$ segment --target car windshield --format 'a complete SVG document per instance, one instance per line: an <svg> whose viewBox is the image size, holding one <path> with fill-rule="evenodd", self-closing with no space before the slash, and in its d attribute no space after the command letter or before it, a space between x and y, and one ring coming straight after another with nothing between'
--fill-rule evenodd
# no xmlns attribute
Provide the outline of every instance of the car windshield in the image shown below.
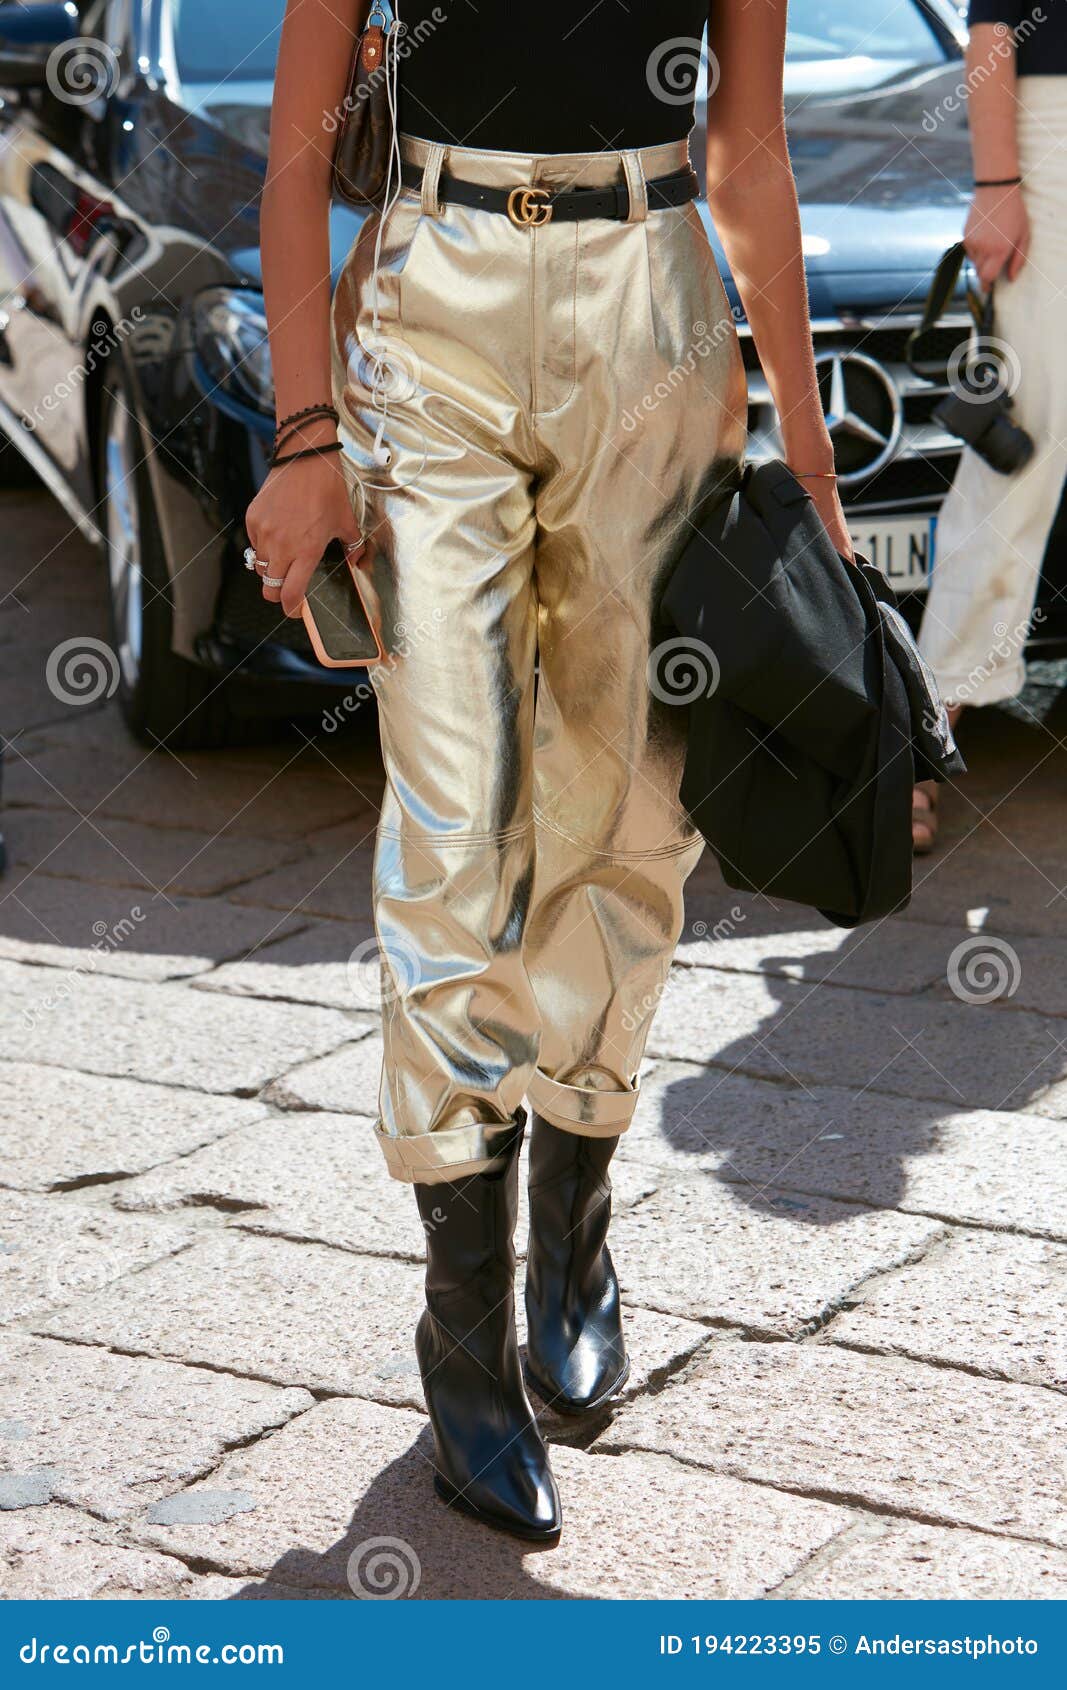
<svg viewBox="0 0 1067 1690"><path fill-rule="evenodd" d="M786 87L788 92L812 91L843 92L878 86L893 78L945 64L947 53L922 7L913 0L885 0L870 11L852 0L790 0L788 19Z"/></svg>
<svg viewBox="0 0 1067 1690"><path fill-rule="evenodd" d="M181 80L186 83L220 82L227 79L268 80L274 77L285 0L198 0L170 0L176 59Z"/></svg>
<svg viewBox="0 0 1067 1690"><path fill-rule="evenodd" d="M917 0L884 0L870 13L856 0L789 0L787 87L790 91L844 91L876 86L895 76L945 63L946 51ZM182 81L198 83L228 79L270 80L274 72L285 0L184 0L170 0L177 62Z"/></svg>

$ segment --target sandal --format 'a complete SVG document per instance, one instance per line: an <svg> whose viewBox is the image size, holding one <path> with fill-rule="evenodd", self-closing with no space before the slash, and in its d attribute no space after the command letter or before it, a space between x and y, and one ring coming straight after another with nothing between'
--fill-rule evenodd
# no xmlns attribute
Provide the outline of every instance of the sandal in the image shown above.
<svg viewBox="0 0 1067 1690"><path fill-rule="evenodd" d="M923 782L916 785L913 790L912 827L913 851L916 856L927 856L935 849L938 829L938 807L936 782Z"/></svg>

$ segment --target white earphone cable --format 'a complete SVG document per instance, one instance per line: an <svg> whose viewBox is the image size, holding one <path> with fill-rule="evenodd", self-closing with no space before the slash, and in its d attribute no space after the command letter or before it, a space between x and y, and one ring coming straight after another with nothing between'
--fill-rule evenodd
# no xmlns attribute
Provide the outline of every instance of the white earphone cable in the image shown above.
<svg viewBox="0 0 1067 1690"><path fill-rule="evenodd" d="M386 30L382 69L386 80L386 92L390 123L390 146L385 190L376 232L371 287L373 338L370 361L372 403L381 415L372 453L375 463L382 467L388 467L391 455L384 439L388 418L389 390L389 369L381 346L379 274L386 223L402 192L402 164L399 136L399 65L398 42L404 28L399 15L399 0L391 0L392 17Z"/></svg>

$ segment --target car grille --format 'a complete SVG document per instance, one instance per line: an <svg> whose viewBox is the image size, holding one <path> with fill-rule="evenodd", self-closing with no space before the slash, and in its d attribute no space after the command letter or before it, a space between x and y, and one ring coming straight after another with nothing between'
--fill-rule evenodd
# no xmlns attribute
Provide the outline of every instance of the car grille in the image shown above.
<svg viewBox="0 0 1067 1690"><path fill-rule="evenodd" d="M843 501L848 509L933 510L939 505L953 479L960 443L935 421L931 412L947 390L950 360L971 333L971 316L959 311L926 334L921 344L921 375L908 366L906 350L909 335L920 319L913 312L884 318L813 324L813 338L825 403L828 379L825 367L831 354L858 354L858 361L852 364L854 403L885 433L895 393L901 432L888 460L867 474L863 468L872 450L841 432L834 440ZM750 455L757 460L782 454L776 415L750 332L742 329L741 342L749 383ZM879 372L869 370L862 360L871 360Z"/></svg>

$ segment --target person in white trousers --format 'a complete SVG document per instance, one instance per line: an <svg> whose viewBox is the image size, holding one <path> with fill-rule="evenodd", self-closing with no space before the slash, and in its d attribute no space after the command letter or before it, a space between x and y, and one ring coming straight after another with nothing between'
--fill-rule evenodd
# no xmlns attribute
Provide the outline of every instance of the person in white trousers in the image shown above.
<svg viewBox="0 0 1067 1690"><path fill-rule="evenodd" d="M1024 654L1046 545L1067 476L1067 0L1032 9L1021 0L971 0L967 80L976 189L965 229L966 248L983 292L996 284L994 336L1002 346L1006 388L1013 395L1014 419L1033 438L1035 451L1027 467L1008 475L992 470L973 450L965 449L939 521L937 557L919 639L954 721L964 706L992 704L1018 694L1025 680ZM936 835L935 788L927 782L916 788L912 833L918 853L932 850Z"/></svg>

